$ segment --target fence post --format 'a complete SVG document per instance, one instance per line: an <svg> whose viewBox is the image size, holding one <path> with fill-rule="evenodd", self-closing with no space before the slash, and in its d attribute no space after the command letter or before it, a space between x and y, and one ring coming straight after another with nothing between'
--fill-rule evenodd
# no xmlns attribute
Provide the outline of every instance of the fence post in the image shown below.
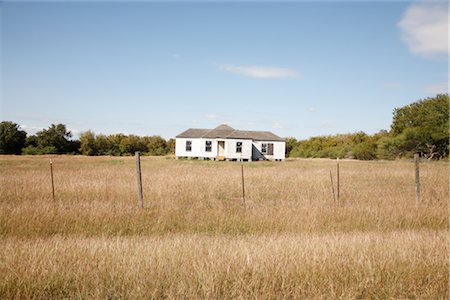
<svg viewBox="0 0 450 300"><path fill-rule="evenodd" d="M340 179L339 162L339 157L337 157L337 200L339 203L340 199Z"/></svg>
<svg viewBox="0 0 450 300"><path fill-rule="evenodd" d="M415 155L414 153L415 171L415 183L416 201L416 205L419 205L421 201L420 182L420 169L419 164L420 162L419 155L417 152Z"/></svg>
<svg viewBox="0 0 450 300"><path fill-rule="evenodd" d="M245 193L244 176L244 170L243 163L241 163L241 169L242 185L242 198L244 206L246 205L245 197Z"/></svg>
<svg viewBox="0 0 450 300"><path fill-rule="evenodd" d="M330 175L331 185L332 189L333 201L336 202L335 192L334 188L334 184L332 175L332 171L330 169Z"/></svg>
<svg viewBox="0 0 450 300"><path fill-rule="evenodd" d="M52 198L54 202L55 200L55 194L54 183L53 168L52 163L52 159L50 159L50 170L51 180L52 194Z"/></svg>
<svg viewBox="0 0 450 300"><path fill-rule="evenodd" d="M136 166L137 185L138 195L138 206L139 208L143 208L143 199L142 184L141 173L140 156L140 152L138 151L135 152Z"/></svg>

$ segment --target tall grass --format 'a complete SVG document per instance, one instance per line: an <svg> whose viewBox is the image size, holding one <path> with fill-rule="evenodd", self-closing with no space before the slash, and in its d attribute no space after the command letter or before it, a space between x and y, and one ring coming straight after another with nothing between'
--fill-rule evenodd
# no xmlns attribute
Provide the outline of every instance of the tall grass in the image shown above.
<svg viewBox="0 0 450 300"><path fill-rule="evenodd" d="M335 170L335 162L330 160L302 160L244 163L247 207L242 206L240 165L232 162L182 161L160 158L142 157L145 209L137 209L136 183L133 157L99 157L63 156L53 157L57 202L52 201L48 157L25 157L3 156L0 160L1 183L0 222L0 281L0 298L181 298L415 298L448 298L448 167L446 163L425 163L421 164L422 204L415 206L414 165L409 161L385 162L341 161L341 203L334 203L328 171Z"/></svg>

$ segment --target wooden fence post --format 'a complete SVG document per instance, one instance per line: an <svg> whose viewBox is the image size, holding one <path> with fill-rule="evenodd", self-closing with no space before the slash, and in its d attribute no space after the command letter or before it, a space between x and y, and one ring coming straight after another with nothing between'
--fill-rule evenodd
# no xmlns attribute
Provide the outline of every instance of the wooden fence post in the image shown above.
<svg viewBox="0 0 450 300"><path fill-rule="evenodd" d="M141 173L140 156L140 152L138 151L135 152L136 164L136 171L137 181L138 199L138 206L139 208L143 208L143 199L142 184Z"/></svg>
<svg viewBox="0 0 450 300"><path fill-rule="evenodd" d="M336 202L335 192L334 188L334 184L332 175L332 171L330 169L330 175L331 185L332 189L333 201Z"/></svg>
<svg viewBox="0 0 450 300"><path fill-rule="evenodd" d="M242 197L244 206L246 205L245 196L245 192L244 177L244 171L243 162L241 165L241 169L242 185Z"/></svg>
<svg viewBox="0 0 450 300"><path fill-rule="evenodd" d="M55 194L54 183L53 168L52 163L52 159L50 159L50 170L51 180L52 194L52 198L54 202L55 200Z"/></svg>
<svg viewBox="0 0 450 300"><path fill-rule="evenodd" d="M339 162L339 156L337 159L337 200L339 203L340 199L340 179Z"/></svg>
<svg viewBox="0 0 450 300"><path fill-rule="evenodd" d="M420 171L419 162L420 164L419 154L416 153L414 156L415 168L415 183L416 201L416 205L419 205L421 202L420 182Z"/></svg>

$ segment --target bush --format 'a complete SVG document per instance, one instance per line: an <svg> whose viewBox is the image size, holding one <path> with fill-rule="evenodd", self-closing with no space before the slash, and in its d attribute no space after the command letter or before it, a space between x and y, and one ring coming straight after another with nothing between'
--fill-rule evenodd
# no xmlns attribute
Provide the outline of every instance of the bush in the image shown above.
<svg viewBox="0 0 450 300"><path fill-rule="evenodd" d="M50 154L54 154L58 153L57 149L53 146L42 147L38 146L31 146L31 145L22 149L22 154L27 155L37 155Z"/></svg>
<svg viewBox="0 0 450 300"><path fill-rule="evenodd" d="M356 144L353 148L353 155L355 159L362 160L372 160L377 158L376 151L376 143L374 143L370 141L366 141Z"/></svg>

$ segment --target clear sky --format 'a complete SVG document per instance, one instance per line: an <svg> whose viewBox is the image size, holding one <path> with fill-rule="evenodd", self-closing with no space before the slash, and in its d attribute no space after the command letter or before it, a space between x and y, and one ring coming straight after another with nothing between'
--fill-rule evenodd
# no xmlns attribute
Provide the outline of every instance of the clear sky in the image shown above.
<svg viewBox="0 0 450 300"><path fill-rule="evenodd" d="M307 138L311 136L362 131L373 133L390 127L393 109L420 99L448 91L448 2L330 2L245 2L223 3L189 2L71 2L1 2L1 30L2 78L1 119L16 122L31 134L54 123L65 123L75 134L90 129L97 133L119 133L172 137L188 128L212 128L224 122L237 129L271 131L283 137Z"/></svg>

